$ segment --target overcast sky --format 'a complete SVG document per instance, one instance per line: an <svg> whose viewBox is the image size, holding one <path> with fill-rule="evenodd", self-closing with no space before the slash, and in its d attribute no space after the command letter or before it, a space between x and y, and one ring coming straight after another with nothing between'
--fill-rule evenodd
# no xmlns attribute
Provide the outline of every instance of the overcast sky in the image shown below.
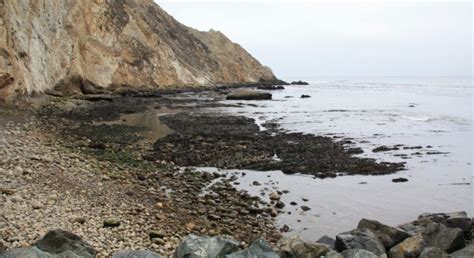
<svg viewBox="0 0 474 258"><path fill-rule="evenodd" d="M278 77L331 76L473 76L472 55L474 45L472 39L473 7L471 1L458 2L452 1L372 1L368 2L344 1L234 1L230 0L214 1L203 1L157 0L158 4L178 20L186 25L202 30L216 29L222 32L235 42L239 43L263 64L271 67Z"/></svg>

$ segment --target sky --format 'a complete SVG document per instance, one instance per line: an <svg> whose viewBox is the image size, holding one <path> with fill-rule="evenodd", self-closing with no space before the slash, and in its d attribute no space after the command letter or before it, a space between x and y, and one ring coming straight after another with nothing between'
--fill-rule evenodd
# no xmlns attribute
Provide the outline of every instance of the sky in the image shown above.
<svg viewBox="0 0 474 258"><path fill-rule="evenodd" d="M221 31L233 41L240 44L263 64L270 67L278 77L339 76L473 76L474 72L473 65L473 5L471 1L411 1L403 0L397 1L375 0L362 2L345 0L328 1L268 0L241 1L231 0L210 1L190 0L155 0L158 4L181 23L197 29L206 31L212 29Z"/></svg>

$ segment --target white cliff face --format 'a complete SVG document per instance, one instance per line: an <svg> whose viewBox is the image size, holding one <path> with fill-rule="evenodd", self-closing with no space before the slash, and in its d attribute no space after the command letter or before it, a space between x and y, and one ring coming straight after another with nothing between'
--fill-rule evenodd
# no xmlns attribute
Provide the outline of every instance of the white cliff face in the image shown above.
<svg viewBox="0 0 474 258"><path fill-rule="evenodd" d="M0 99L10 99L15 96L42 92L56 87L58 89L79 90L82 82L101 88L112 88L120 86L141 87L194 86L239 83L250 83L262 80L271 81L276 79L270 70L262 65L242 48L232 42L219 32L201 32L182 25L164 11L151 0L0 0Z"/></svg>

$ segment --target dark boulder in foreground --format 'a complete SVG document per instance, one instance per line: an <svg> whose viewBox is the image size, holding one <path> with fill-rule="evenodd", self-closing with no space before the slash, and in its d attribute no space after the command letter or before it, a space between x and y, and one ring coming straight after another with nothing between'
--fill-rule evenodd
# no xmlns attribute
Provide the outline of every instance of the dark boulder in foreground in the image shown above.
<svg viewBox="0 0 474 258"><path fill-rule="evenodd" d="M474 257L474 244L472 243L466 247L462 249L457 251L450 254L451 258L459 258L470 257Z"/></svg>
<svg viewBox="0 0 474 258"><path fill-rule="evenodd" d="M188 235L178 246L176 250L173 255L173 258L192 257L200 258L211 257L223 257L228 254L238 251L239 247L239 242L231 238L215 237L202 237L194 235Z"/></svg>
<svg viewBox="0 0 474 258"><path fill-rule="evenodd" d="M299 81L293 81L289 84L294 85L309 85L309 83L301 80L297 80Z"/></svg>
<svg viewBox="0 0 474 258"><path fill-rule="evenodd" d="M132 250L129 250L125 251L120 251L116 253L111 257L114 258L161 258L161 256L157 253L147 250L140 250L136 251Z"/></svg>
<svg viewBox="0 0 474 258"><path fill-rule="evenodd" d="M416 235L406 239L397 245L391 248L388 253L389 257L397 258L412 257L418 257L426 246L424 239L421 235Z"/></svg>
<svg viewBox="0 0 474 258"><path fill-rule="evenodd" d="M405 239L411 236L410 234L400 229L393 227L385 225L379 222L374 220L362 219L358 225L358 229L367 229L374 233L381 241L385 248L388 249L396 245L401 242Z"/></svg>
<svg viewBox="0 0 474 258"><path fill-rule="evenodd" d="M437 247L444 251L448 253L453 252L462 248L466 245L464 236L462 230L458 228L449 228L442 224L436 223L430 223L426 228L422 235L425 240L426 244L429 246Z"/></svg>
<svg viewBox="0 0 474 258"><path fill-rule="evenodd" d="M251 257L266 258L279 258L280 256L270 247L266 241L261 239L257 239L257 240L253 242L249 248L230 254L225 256L225 258L247 258Z"/></svg>
<svg viewBox="0 0 474 258"><path fill-rule="evenodd" d="M419 224L416 233L411 236L399 229L384 225L374 220L361 219L357 229L337 235L335 245L332 238L326 236L316 242L307 241L299 236L283 237L276 243L274 248L263 239L258 239L252 242L249 247L243 249L240 243L230 236L203 236L189 235L183 238L181 242L174 251L172 258L244 258L248 257L269 258L311 258L315 257L338 258L410 258L414 257L427 258L461 258L474 257L474 245L470 236L466 240L461 229L457 227L448 227L440 222L450 217L462 216L466 212L455 212L453 213L436 213L422 214L418 220L403 225ZM69 258L96 257L96 253L89 244L73 233L61 230L52 230L36 243L35 247L14 249L4 252L0 251L0 258ZM110 257L115 258L161 258L160 254L147 250L118 250ZM465 247L465 242L470 243Z"/></svg>
<svg viewBox="0 0 474 258"><path fill-rule="evenodd" d="M29 248L14 249L1 254L0 253L0 258L11 258L34 257L45 258L52 257L91 258L96 256L96 252L92 246L78 236L70 232L59 229L55 229L50 231L37 242L33 247Z"/></svg>
<svg viewBox="0 0 474 258"><path fill-rule="evenodd" d="M256 91L244 90L246 91L236 91L231 93L227 95L226 99L229 100L268 100L272 99L272 94L266 92Z"/></svg>
<svg viewBox="0 0 474 258"><path fill-rule="evenodd" d="M331 250L327 245L319 243L314 243L307 241L302 238L298 236L293 236L291 237L285 237L279 240L277 244L279 250L279 254L281 258L287 258L304 257L302 258L311 257L320 257L325 255Z"/></svg>
<svg viewBox="0 0 474 258"><path fill-rule="evenodd" d="M336 236L336 240L335 247L337 251L341 252L345 250L352 249L361 249L369 251L377 255L385 254L385 249L382 243L378 237L371 231L365 228L363 229L355 229L351 231L340 234Z"/></svg>

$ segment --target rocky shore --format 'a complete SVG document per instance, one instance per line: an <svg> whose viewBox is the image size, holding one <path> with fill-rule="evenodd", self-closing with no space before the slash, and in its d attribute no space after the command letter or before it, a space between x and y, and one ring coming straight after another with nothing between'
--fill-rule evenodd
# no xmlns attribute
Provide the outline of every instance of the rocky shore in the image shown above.
<svg viewBox="0 0 474 258"><path fill-rule="evenodd" d="M274 219L285 205L278 199L284 192L275 192L267 196L257 197L234 188L235 174L205 173L194 170L191 166L213 166L225 168L246 168L258 170L281 170L287 173L305 173L320 178L357 174L372 175L393 173L403 168L403 164L382 162L355 156L359 151L350 140L284 132L274 123L265 124L266 130L260 130L253 119L237 116L201 115L191 114L196 109L229 105L216 101L224 98L230 89L220 89L210 94L170 94L159 92L128 92L118 95L77 96L73 98L48 97L39 102L31 102L32 109L0 108L0 251L9 250L0 257L26 257L22 252L33 252L45 257L154 257L162 256L187 257L247 257L253 254L263 257L382 257L416 257L423 252L449 253L453 254L466 245L465 253L471 250L471 219L462 213L451 214L425 215L413 223L394 228L366 220L362 221L356 230L340 234L335 238L325 237L317 243L296 238L281 238L288 228L275 228ZM187 111L161 118L175 132L154 142L140 135L144 128L119 123L124 114L142 112L151 108L155 112L162 108ZM233 243L228 251L205 251L216 243ZM192 256L193 246L212 255ZM41 244L42 240L53 241L52 247ZM129 253L125 250L150 250ZM312 207L301 206L302 211ZM447 243L448 236L454 239Z"/></svg>
<svg viewBox="0 0 474 258"><path fill-rule="evenodd" d="M325 236L315 242L307 241L297 236L281 238L273 248L268 242L262 239L256 239L246 248L242 248L241 244L230 236L225 235L212 237L208 236L199 236L191 234L182 239L170 256L174 258L184 258L188 257L203 258L245 258L249 257L270 258L315 258L319 257L334 258L381 258L385 257L396 258L412 257L429 258L461 258L474 257L474 245L472 241L473 228L472 219L467 217L466 212L456 212L452 213L422 214L417 220L395 227L388 226L374 220L362 219L356 229L338 234L335 239ZM56 229L48 232L31 247L26 247L0 252L0 258L33 257L94 257L99 256L93 246L79 236L67 231ZM124 258L130 257L143 258L163 257L158 253L148 250L115 250L111 257ZM158 239L164 236L157 234L149 237L153 239Z"/></svg>

